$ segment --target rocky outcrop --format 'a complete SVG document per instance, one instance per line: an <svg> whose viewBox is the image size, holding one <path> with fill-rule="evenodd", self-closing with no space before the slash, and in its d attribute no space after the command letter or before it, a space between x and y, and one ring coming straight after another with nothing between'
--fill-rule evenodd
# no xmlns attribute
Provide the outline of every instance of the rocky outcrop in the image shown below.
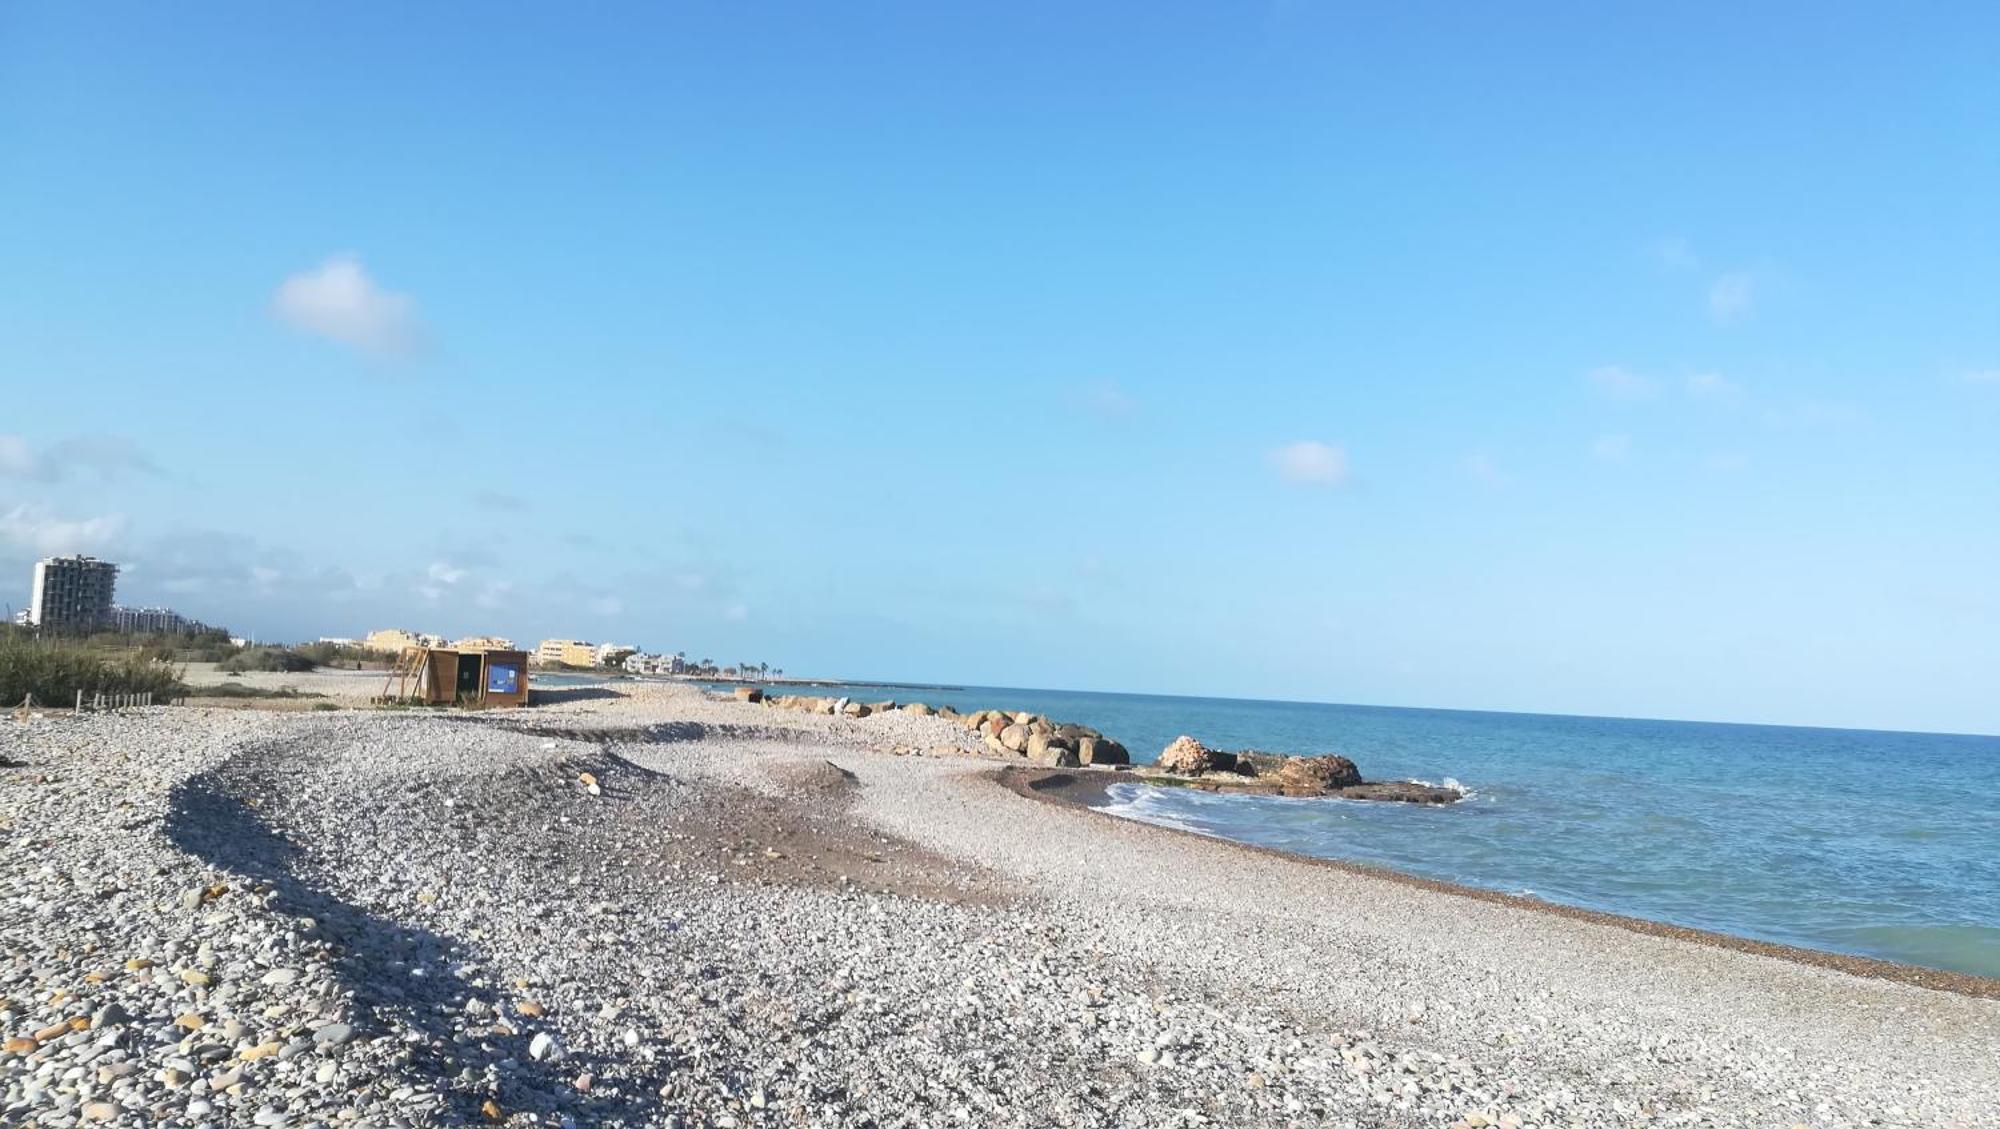
<svg viewBox="0 0 2000 1129"><path fill-rule="evenodd" d="M1191 736L1183 735L1178 737L1165 748L1155 763L1156 768L1176 775L1201 776L1215 769L1216 765L1213 751Z"/></svg>
<svg viewBox="0 0 2000 1129"><path fill-rule="evenodd" d="M1341 798L1434 804L1453 803L1462 797L1459 791L1411 781L1365 782L1353 761L1338 755L1292 756L1249 750L1233 753L1210 749L1191 736L1182 735L1165 748L1153 767L1158 779L1209 790L1299 796L1333 796Z"/></svg>
<svg viewBox="0 0 2000 1129"><path fill-rule="evenodd" d="M1060 723L1032 712L987 710L964 713L950 707L933 708L923 703L880 702L864 704L843 698L833 699L804 696L776 696L763 699L771 707L820 714L861 718L896 711L914 716L932 716L959 724L975 735L987 755L1050 767L1114 767L1130 765L1130 756L1125 746L1090 727L1071 723Z"/></svg>
<svg viewBox="0 0 2000 1129"><path fill-rule="evenodd" d="M1284 757L1283 763L1272 776L1277 784L1293 787L1330 789L1351 787L1362 784L1362 777L1352 761L1336 755Z"/></svg>

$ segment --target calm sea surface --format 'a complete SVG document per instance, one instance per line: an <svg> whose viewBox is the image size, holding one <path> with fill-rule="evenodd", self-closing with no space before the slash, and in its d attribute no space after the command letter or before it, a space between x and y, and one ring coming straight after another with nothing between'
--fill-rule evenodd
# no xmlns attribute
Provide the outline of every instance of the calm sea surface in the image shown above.
<svg viewBox="0 0 2000 1129"><path fill-rule="evenodd" d="M1454 781L1471 790L1468 801L1442 809L1336 800L1225 796L1132 783L1114 785L1109 810L1126 817L1313 856L1378 863L1403 871L1583 907L1766 940L2000 977L2000 738L990 688L938 691L773 687L774 692L833 692L868 701L891 697L968 708L1023 709L1099 728L1148 761L1175 736L1186 732L1217 748L1348 755L1367 777Z"/></svg>

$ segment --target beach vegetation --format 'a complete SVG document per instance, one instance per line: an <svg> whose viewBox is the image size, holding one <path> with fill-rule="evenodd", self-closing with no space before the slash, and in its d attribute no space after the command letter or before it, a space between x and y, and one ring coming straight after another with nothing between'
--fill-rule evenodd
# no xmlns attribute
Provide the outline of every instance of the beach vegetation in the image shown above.
<svg viewBox="0 0 2000 1129"><path fill-rule="evenodd" d="M74 700L80 690L84 695L153 693L156 702L165 702L187 694L180 667L159 658L134 653L114 656L73 640L38 639L21 632L0 636L0 705L16 706L30 696L38 703L55 706Z"/></svg>
<svg viewBox="0 0 2000 1129"><path fill-rule="evenodd" d="M223 660L218 666L218 670L228 673L257 672L299 673L311 671L319 665L313 658L299 651L280 647L263 646L248 648Z"/></svg>

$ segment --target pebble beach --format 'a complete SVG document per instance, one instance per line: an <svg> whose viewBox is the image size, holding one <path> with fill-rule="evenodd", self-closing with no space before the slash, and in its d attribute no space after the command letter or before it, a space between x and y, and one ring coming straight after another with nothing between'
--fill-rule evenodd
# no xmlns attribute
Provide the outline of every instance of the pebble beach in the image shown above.
<svg viewBox="0 0 2000 1129"><path fill-rule="evenodd" d="M959 724L897 711L850 719L714 699L687 685L567 687L532 709L488 712L168 708L0 720L0 1125L1161 1126L1986 1126L2000 1119L2000 1000L1553 914L1239 847L1024 795ZM355 676L287 676L352 708Z"/></svg>

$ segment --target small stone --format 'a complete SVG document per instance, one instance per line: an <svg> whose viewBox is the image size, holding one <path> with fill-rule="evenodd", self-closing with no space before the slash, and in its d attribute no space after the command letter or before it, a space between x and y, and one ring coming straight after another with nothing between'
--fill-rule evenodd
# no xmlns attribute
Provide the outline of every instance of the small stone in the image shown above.
<svg viewBox="0 0 2000 1129"><path fill-rule="evenodd" d="M300 978L301 974L300 970L293 968L276 968L265 974L261 979L261 983L268 986L280 986L293 984Z"/></svg>
<svg viewBox="0 0 2000 1129"><path fill-rule="evenodd" d="M271 1041L251 1047L240 1052L238 1058L244 1061L254 1061L276 1055L282 1050L283 1044L276 1041Z"/></svg>
<svg viewBox="0 0 2000 1129"><path fill-rule="evenodd" d="M82 1115L86 1120L101 1121L109 1121L118 1116L118 1107L109 1102L97 1101L84 1104L81 1110Z"/></svg>
<svg viewBox="0 0 2000 1129"><path fill-rule="evenodd" d="M561 1045L553 1036L546 1032L542 1032L535 1035L530 1044L529 1049L530 1056L537 1061L552 1061L560 1059L563 1053Z"/></svg>
<svg viewBox="0 0 2000 1129"><path fill-rule="evenodd" d="M487 1099L481 1106L481 1112L489 1121L498 1122L504 1120L504 1114L500 1106L493 1099Z"/></svg>
<svg viewBox="0 0 2000 1129"><path fill-rule="evenodd" d="M91 1028L100 1028L121 1025L131 1020L129 1014L123 1006L114 1001L99 1008L90 1021Z"/></svg>
<svg viewBox="0 0 2000 1129"><path fill-rule="evenodd" d="M202 1016L196 1013L184 1013L173 1020L174 1025L190 1031L199 1030L206 1026L207 1020Z"/></svg>
<svg viewBox="0 0 2000 1129"><path fill-rule="evenodd" d="M180 972L179 977L183 982L191 986L200 987L208 986L212 983L212 979L207 973L197 969L185 969Z"/></svg>
<svg viewBox="0 0 2000 1129"><path fill-rule="evenodd" d="M332 1048L343 1046L353 1038L354 1032L350 1024L336 1022L323 1025L314 1032L313 1041L318 1046Z"/></svg>
<svg viewBox="0 0 2000 1129"><path fill-rule="evenodd" d="M1157 1048L1151 1047L1147 1047L1139 1053L1138 1058L1140 1062L1147 1064L1153 1064L1159 1061L1160 1056L1160 1052Z"/></svg>
<svg viewBox="0 0 2000 1129"><path fill-rule="evenodd" d="M541 1017L545 1015L545 1010L542 1005L533 1000L523 1000L517 1004L516 1009L519 1014L526 1017Z"/></svg>

